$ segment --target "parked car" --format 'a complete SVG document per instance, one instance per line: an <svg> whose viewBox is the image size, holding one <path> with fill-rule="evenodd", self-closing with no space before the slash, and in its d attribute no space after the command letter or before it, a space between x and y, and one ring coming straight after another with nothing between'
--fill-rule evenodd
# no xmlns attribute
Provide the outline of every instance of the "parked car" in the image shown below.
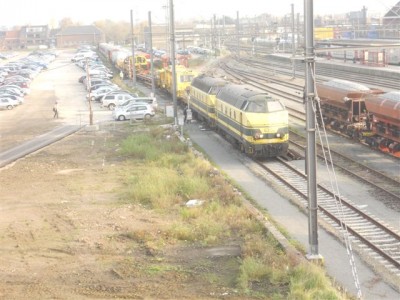
<svg viewBox="0 0 400 300"><path fill-rule="evenodd" d="M136 104L128 105L123 107L119 107L114 110L112 114L114 119L117 120L122 121L132 119L148 119L154 116L155 114L154 110L151 105L144 103L134 103Z"/></svg>
<svg viewBox="0 0 400 300"><path fill-rule="evenodd" d="M110 81L106 79L95 78L91 78L90 81L90 87L101 84L107 84L112 85L114 84ZM86 88L88 87L88 81L85 79L83 82Z"/></svg>
<svg viewBox="0 0 400 300"><path fill-rule="evenodd" d="M76 55L72 58L71 59L72 62L77 62L84 59L88 58L96 58L97 56L97 54L95 52L91 51L89 52L85 52L74 54Z"/></svg>
<svg viewBox="0 0 400 300"><path fill-rule="evenodd" d="M1 91L0 89L0 97L5 98L10 98L12 103L17 105L14 105L14 106L23 104L24 102L24 98L20 96L15 95L7 92L8 91Z"/></svg>
<svg viewBox="0 0 400 300"><path fill-rule="evenodd" d="M8 99L10 98L4 98L0 96L0 109L5 109L10 110L14 108L14 107L13 103Z"/></svg>
<svg viewBox="0 0 400 300"><path fill-rule="evenodd" d="M86 95L88 100L90 96L90 100L94 101L96 100L100 100L102 97L110 92L115 90L119 88L118 87L110 86L102 86Z"/></svg>
<svg viewBox="0 0 400 300"><path fill-rule="evenodd" d="M88 72L89 76L97 75L101 76L105 76L110 79L113 78L113 74L110 72L105 71L98 69L90 69Z"/></svg>
<svg viewBox="0 0 400 300"><path fill-rule="evenodd" d="M156 98L154 97L138 97L136 98L130 99L119 105L117 106L120 107L121 107L136 103L145 103L149 104L155 109L159 108L158 107L158 104Z"/></svg>
<svg viewBox="0 0 400 300"><path fill-rule="evenodd" d="M20 96L24 96L24 92L23 88L20 87L16 85L2 85L1 87L0 85L0 90L4 91L4 90L13 94Z"/></svg>
<svg viewBox="0 0 400 300"><path fill-rule="evenodd" d="M106 83L101 83L93 85L91 85L90 90L92 92L100 88L109 87L113 87L114 89L114 90L119 88L119 86L115 84L111 83L110 83L104 82Z"/></svg>
<svg viewBox="0 0 400 300"><path fill-rule="evenodd" d="M106 95L100 100L103 107L107 107L111 110L114 110L116 106L117 106L127 101L128 100L134 99L136 98L132 95L127 93L121 92L123 93L111 93Z"/></svg>

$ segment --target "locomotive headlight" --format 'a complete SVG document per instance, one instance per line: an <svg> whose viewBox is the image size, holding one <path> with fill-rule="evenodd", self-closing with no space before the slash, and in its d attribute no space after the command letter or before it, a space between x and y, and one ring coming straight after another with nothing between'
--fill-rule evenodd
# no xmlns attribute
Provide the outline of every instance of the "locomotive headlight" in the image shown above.
<svg viewBox="0 0 400 300"><path fill-rule="evenodd" d="M259 139L263 138L263 134L260 132L256 132L254 135L254 139Z"/></svg>
<svg viewBox="0 0 400 300"><path fill-rule="evenodd" d="M278 132L276 135L277 138L280 138L281 136L280 132L279 134Z"/></svg>

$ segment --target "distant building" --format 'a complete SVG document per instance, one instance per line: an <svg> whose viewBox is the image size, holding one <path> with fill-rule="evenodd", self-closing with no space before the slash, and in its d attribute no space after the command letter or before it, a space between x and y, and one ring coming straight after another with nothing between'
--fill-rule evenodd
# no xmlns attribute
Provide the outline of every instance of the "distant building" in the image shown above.
<svg viewBox="0 0 400 300"><path fill-rule="evenodd" d="M42 45L48 46L49 30L49 29L48 25L37 25L35 26L22 26L19 32L19 48L23 49L26 48L30 49L37 48Z"/></svg>
<svg viewBox="0 0 400 300"><path fill-rule="evenodd" d="M9 50L16 49L36 49L42 46L49 46L49 29L47 25L37 25L33 26L23 26L18 29L14 30L8 30L0 32L0 45L1 49L5 49Z"/></svg>
<svg viewBox="0 0 400 300"><path fill-rule="evenodd" d="M3 49L11 50L12 49L19 49L20 45L19 38L19 30L15 30L11 31L6 31L3 37Z"/></svg>
<svg viewBox="0 0 400 300"><path fill-rule="evenodd" d="M56 46L59 48L72 47L76 47L80 45L97 45L100 43L105 41L105 37L103 32L96 27L91 25L85 26L71 26L66 28L62 30L56 34Z"/></svg>

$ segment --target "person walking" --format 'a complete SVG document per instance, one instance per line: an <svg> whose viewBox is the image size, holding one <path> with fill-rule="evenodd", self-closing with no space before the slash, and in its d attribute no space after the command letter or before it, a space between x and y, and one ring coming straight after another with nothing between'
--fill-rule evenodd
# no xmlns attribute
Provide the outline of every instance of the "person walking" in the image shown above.
<svg viewBox="0 0 400 300"><path fill-rule="evenodd" d="M54 114L53 118L58 118L58 102L56 101L53 107L53 110Z"/></svg>

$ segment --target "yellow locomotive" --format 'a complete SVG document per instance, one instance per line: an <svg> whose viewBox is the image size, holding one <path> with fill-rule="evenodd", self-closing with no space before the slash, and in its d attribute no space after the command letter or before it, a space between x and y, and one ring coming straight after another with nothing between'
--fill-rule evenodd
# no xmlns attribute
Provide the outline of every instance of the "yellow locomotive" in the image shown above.
<svg viewBox="0 0 400 300"><path fill-rule="evenodd" d="M225 81L205 76L199 76L193 80L193 82L190 93L190 107L195 113L220 131L234 139L236 143L242 151L250 156L260 158L274 157L285 154L288 149L289 132L288 125L288 113L284 105L277 99L273 98L267 93L253 88L249 86L226 83Z"/></svg>
<svg viewBox="0 0 400 300"><path fill-rule="evenodd" d="M191 83L194 77L198 75L196 71L193 70L181 65L177 65L175 69L176 69L176 88L177 98L182 99L180 100L186 101L187 95L190 88ZM158 87L167 91L172 95L172 69L168 67L161 70L158 73L157 83Z"/></svg>
<svg viewBox="0 0 400 300"><path fill-rule="evenodd" d="M216 127L216 114L215 110L216 96L222 87L226 85L228 82L222 79L201 75L193 79L190 90L190 108L195 112L196 116L199 120L205 120L212 127Z"/></svg>

